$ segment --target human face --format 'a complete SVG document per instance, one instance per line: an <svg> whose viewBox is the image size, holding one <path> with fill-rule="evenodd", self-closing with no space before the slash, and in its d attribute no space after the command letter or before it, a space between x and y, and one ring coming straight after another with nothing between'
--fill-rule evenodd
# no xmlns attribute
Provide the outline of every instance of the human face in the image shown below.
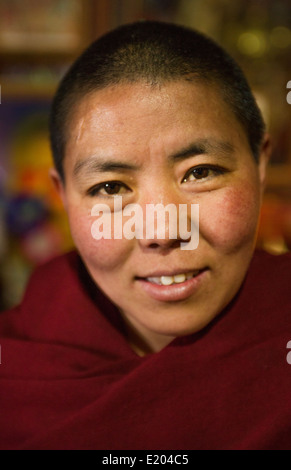
<svg viewBox="0 0 291 470"><path fill-rule="evenodd" d="M77 107L70 122L64 163L65 185L55 176L68 214L72 235L77 248L94 281L119 309L127 325L129 341L138 353L158 351L176 337L197 332L214 319L231 301L241 286L253 253L261 200L266 154L266 145L262 148L260 165L254 161L244 130L215 88L209 86L178 81L159 87L152 87L143 83L118 85L95 92L85 97ZM91 227L94 220L90 213L94 204L105 203L112 207L115 195L122 195L124 205L135 203L145 210L146 204L199 204L200 239L198 247L191 251L181 250L179 242L168 237L150 239L110 239L94 240L91 234ZM182 274L192 274L186 281L168 286L158 285L149 278ZM105 185L107 181L115 184Z"/></svg>

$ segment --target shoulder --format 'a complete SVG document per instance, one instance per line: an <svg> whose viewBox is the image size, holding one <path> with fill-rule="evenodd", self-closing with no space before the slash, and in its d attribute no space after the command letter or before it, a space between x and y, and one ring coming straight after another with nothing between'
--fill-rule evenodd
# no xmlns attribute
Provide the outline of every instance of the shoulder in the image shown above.
<svg viewBox="0 0 291 470"><path fill-rule="evenodd" d="M82 263L76 251L71 251L71 252L58 256L45 263L42 264L35 267L28 281L21 305L36 301L40 304L50 298L55 298L62 291L69 289L78 284L78 266Z"/></svg>
<svg viewBox="0 0 291 470"><path fill-rule="evenodd" d="M29 283L34 282L38 282L44 280L48 280L49 277L51 281L57 281L61 275L74 273L81 261L79 256L76 251L70 251L70 252L57 256L46 262L37 266L34 270L30 278Z"/></svg>
<svg viewBox="0 0 291 470"><path fill-rule="evenodd" d="M97 287L92 280L85 267L82 260L77 251L72 251L59 256L37 267L32 274L28 283L26 291L23 299L22 306L35 308L36 307L41 308L45 306L57 305L73 307L75 302L86 302L92 303L98 291Z"/></svg>
<svg viewBox="0 0 291 470"><path fill-rule="evenodd" d="M1 312L0 327L7 326L9 322L22 331L28 331L32 325L36 326L39 323L45 323L45 318L52 318L61 314L66 311L71 311L76 304L90 302L79 274L85 269L79 256L76 251L72 251L54 258L49 261L38 266L34 269L30 277L21 303L16 307L6 312Z"/></svg>
<svg viewBox="0 0 291 470"><path fill-rule="evenodd" d="M246 309L253 311L257 311L258 315L267 320L268 315L274 318L275 322L285 318L286 324L290 325L291 311L291 254L274 255L263 251L256 251L254 255L240 296Z"/></svg>
<svg viewBox="0 0 291 470"><path fill-rule="evenodd" d="M30 338L36 338L47 341L75 344L82 343L88 335L100 339L100 332L104 332L104 338L112 329L112 324L116 330L120 328L119 319L114 306L104 295L90 277L78 253L73 251L53 259L35 269L29 280L23 300L17 308L0 314L0 334L4 332L9 336L18 336Z"/></svg>
<svg viewBox="0 0 291 470"><path fill-rule="evenodd" d="M249 277L256 281L257 286L261 284L265 286L269 285L282 287L287 284L291 294L290 286L291 276L291 253L287 253L278 255L271 254L261 250L257 250L259 251L255 251L252 261L250 265L249 273Z"/></svg>
<svg viewBox="0 0 291 470"><path fill-rule="evenodd" d="M262 250L256 250L254 254L253 261L253 265L257 268L263 269L270 266L274 266L278 269L283 270L290 271L291 265L291 253L277 254L272 254Z"/></svg>
<svg viewBox="0 0 291 470"><path fill-rule="evenodd" d="M291 253L289 253L278 255L271 254L264 251L256 251L253 258L250 268L250 278L253 284L255 284L258 290L262 289L265 292L269 291L268 294L272 295L276 295L276 292L284 292L286 298L291 299L291 291L290 287L291 281Z"/></svg>

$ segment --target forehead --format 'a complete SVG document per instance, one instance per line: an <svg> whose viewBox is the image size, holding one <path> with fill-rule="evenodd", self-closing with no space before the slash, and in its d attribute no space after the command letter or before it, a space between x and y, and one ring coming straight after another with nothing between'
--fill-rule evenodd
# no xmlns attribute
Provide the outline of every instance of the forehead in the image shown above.
<svg viewBox="0 0 291 470"><path fill-rule="evenodd" d="M109 156L121 150L128 155L134 150L136 158L146 150L155 148L158 152L159 146L169 153L178 151L182 144L187 146L189 140L212 138L218 140L227 135L231 145L248 145L246 134L229 106L225 103L216 87L200 83L190 83L181 81L153 87L144 83L126 84L106 88L87 95L76 106L70 121L66 152L66 158L85 158L99 150Z"/></svg>

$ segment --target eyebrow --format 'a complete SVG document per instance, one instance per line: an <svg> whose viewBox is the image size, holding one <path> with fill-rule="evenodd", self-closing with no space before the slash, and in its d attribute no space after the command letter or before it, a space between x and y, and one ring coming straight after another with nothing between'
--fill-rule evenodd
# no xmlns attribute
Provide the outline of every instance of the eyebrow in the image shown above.
<svg viewBox="0 0 291 470"><path fill-rule="evenodd" d="M198 155L203 155L213 153L218 156L229 158L234 154L235 150L234 146L230 142L226 141L222 141L214 139L202 139L192 144L191 144L185 148L180 151L169 156L169 162L173 163Z"/></svg>
<svg viewBox="0 0 291 470"><path fill-rule="evenodd" d="M231 157L235 150L233 145L227 141L221 141L214 139L201 139L194 143L192 143L179 151L169 155L168 159L171 164L199 155L214 153L219 156L228 158ZM76 179L80 173L85 171L85 174L111 172L131 172L139 170L141 166L133 163L129 163L124 161L112 160L97 155L93 155L83 160L77 161L73 170L73 175Z"/></svg>
<svg viewBox="0 0 291 470"><path fill-rule="evenodd" d="M86 173L89 174L93 172L101 173L106 172L124 172L138 170L140 167L137 165L115 160L111 160L105 159L97 156L92 156L84 160L78 161L74 167L73 172L74 177L78 176L80 172L85 170Z"/></svg>

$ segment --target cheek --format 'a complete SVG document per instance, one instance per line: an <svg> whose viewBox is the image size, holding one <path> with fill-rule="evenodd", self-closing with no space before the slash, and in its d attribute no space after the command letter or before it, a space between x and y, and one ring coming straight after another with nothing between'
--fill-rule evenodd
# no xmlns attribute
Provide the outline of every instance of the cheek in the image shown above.
<svg viewBox="0 0 291 470"><path fill-rule="evenodd" d="M260 204L259 193L254 187L247 188L245 187L226 188L219 193L209 195L208 200L204 200L200 208L200 232L202 237L213 246L219 247L227 252L229 251L236 250L240 247L254 242L258 221Z"/></svg>
<svg viewBox="0 0 291 470"><path fill-rule="evenodd" d="M91 269L99 269L105 271L110 271L117 268L121 265L123 265L131 250L131 244L129 240L102 239L98 240L94 239L91 232L92 225L95 219L89 214L84 214L76 209L69 208L68 213L69 217L69 221L72 237L77 248L86 265Z"/></svg>

